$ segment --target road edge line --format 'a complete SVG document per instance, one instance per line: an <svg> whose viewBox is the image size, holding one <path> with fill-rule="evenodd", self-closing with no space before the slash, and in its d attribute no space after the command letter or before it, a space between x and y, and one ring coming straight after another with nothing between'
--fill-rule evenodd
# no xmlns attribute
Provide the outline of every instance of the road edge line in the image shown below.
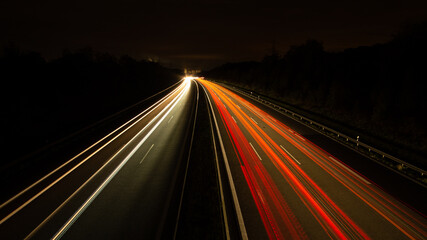
<svg viewBox="0 0 427 240"><path fill-rule="evenodd" d="M245 225L244 222L243 217L237 195L233 179L232 178L231 172L228 161L224 146L220 132L216 117L215 118L213 106L208 95L204 86L203 87L204 91L208 98L209 103L217 132L225 164L226 169L232 195L238 221L241 234L243 240L247 240L248 238Z"/></svg>

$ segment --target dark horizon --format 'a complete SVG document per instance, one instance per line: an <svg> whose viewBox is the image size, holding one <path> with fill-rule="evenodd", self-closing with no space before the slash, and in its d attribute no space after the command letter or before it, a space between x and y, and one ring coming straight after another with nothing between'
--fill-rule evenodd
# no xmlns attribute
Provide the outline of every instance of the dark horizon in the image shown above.
<svg viewBox="0 0 427 240"><path fill-rule="evenodd" d="M89 3L76 1L68 5L52 1L46 1L34 3L2 3L0 13L2 17L0 28L3 34L0 40L0 47L12 42L24 49L39 52L47 59L59 57L64 49L74 50L90 46L96 51L110 53L117 56L128 55L136 59L154 59L170 67L198 67L206 69L227 62L258 61L271 52L273 46L281 55L289 50L290 46L303 44L307 39L315 39L321 41L326 51L340 51L344 49L387 42L398 32L403 24L426 21L427 15L424 10L427 6L426 1L393 2L387 1L347 3L338 2L320 3L313 1L302 3L287 3L272 1L185 1L178 3L167 0L145 3L134 1L127 1L117 5L111 1L93 1Z"/></svg>

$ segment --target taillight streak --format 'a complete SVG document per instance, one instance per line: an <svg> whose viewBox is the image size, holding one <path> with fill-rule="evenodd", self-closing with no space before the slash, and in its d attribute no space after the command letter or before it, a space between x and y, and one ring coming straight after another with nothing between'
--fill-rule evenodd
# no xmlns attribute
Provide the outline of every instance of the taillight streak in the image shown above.
<svg viewBox="0 0 427 240"><path fill-rule="evenodd" d="M251 126L250 117L245 114L240 108L236 108L232 102L224 96L224 93L214 86L211 88L217 89L216 94L222 97L223 101L249 132L273 162L285 178L288 181L302 201L318 216L317 220L321 219L320 224L325 227L336 237L340 239L348 238L343 231L344 228L351 238L357 237L366 239L369 238L336 204L332 202L326 194L302 171L276 143L258 126L256 125ZM269 145L273 146L275 150L279 152L288 159L288 164L290 163L296 174L300 176L299 180L294 173L283 162ZM259 135L263 135L266 141ZM305 182L305 187L301 181ZM339 228L339 224L343 229ZM317 201L315 196L315 195L317 195Z"/></svg>
<svg viewBox="0 0 427 240"><path fill-rule="evenodd" d="M359 176L355 173L349 174L352 171L328 158L332 156L331 155L313 143L296 134L285 125L257 108L250 103L233 93L221 88L220 90L222 94L227 94L235 99L236 102L246 105L247 109L257 116L294 146L297 148L348 189L403 233L410 238L414 236L422 237L426 235L426 224L414 217L390 200L391 199L380 192ZM271 140L271 144L286 158L289 158L285 152L281 151ZM330 201L328 197L322 193L327 200ZM265 133L262 130L258 130L261 134ZM271 117L265 121L265 116ZM293 133L287 135L286 131ZM414 225L411 220L418 224ZM413 228L416 232L413 231L409 228ZM280 127L276 127L277 123ZM345 216L346 220L349 217Z"/></svg>
<svg viewBox="0 0 427 240"><path fill-rule="evenodd" d="M282 239L291 238L305 239L306 236L296 218L286 203L264 166L260 163L258 158L241 131L231 117L228 111L219 104L219 100L213 92L209 85L205 84L216 104L223 122L227 129L228 133L232 140L241 160L241 168L250 190L268 235L272 239Z"/></svg>

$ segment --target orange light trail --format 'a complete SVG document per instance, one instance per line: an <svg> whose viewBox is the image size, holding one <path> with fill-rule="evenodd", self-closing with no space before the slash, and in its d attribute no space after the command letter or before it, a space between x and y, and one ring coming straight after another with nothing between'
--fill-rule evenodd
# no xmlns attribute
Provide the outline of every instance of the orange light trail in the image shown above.
<svg viewBox="0 0 427 240"><path fill-rule="evenodd" d="M416 218L390 200L391 198L384 193L380 192L379 189L374 189L374 186L369 185L352 174L349 174L347 169L343 167L343 163L339 164L328 158L333 156L317 146L308 140L300 141L291 134L286 134L285 131L289 130L293 132L290 128L276 120L264 112L264 115L268 115L274 122L265 121L268 125L296 147L347 188L378 213L402 232L410 239L418 239L415 236L421 237L426 235L426 223ZM248 106L248 110L257 115L262 111L235 94L228 91L227 93L233 96L238 101L243 102ZM284 156L288 158L286 154L276 145L276 149ZM279 124L280 128L275 125L275 123ZM221 91L227 91L223 87ZM353 171L360 175L356 170L351 170ZM345 178L345 181L344 181L339 178ZM257 111L251 110L256 109ZM311 149L312 151L306 150Z"/></svg>
<svg viewBox="0 0 427 240"><path fill-rule="evenodd" d="M199 80L209 92L217 107L227 132L231 139L236 153L240 157L242 171L247 182L270 239L281 239L288 238L299 239L307 238L302 228L269 174L260 161L236 122L232 118L231 113L235 116L280 172L329 237L333 239L369 239L368 235L339 207L328 196L276 142L272 140L265 131L234 102L238 102L290 143L344 186L398 229L410 239L422 239L426 234L426 225L424 219L418 219L391 200L388 196L373 185L355 174L360 174L345 165L325 151L293 131L288 127L234 93L218 85L204 80ZM274 209L280 214L275 214ZM350 171L356 172L353 175Z"/></svg>
<svg viewBox="0 0 427 240"><path fill-rule="evenodd" d="M249 187L265 227L270 239L288 239L290 238L305 239L306 237L297 219L290 210L282 196L262 164L260 164L255 153L250 146L243 134L227 112L224 106L216 95L212 94L214 100L221 114L222 121L228 126L228 134L232 138L236 150L241 160L241 168ZM278 214L278 219L274 216Z"/></svg>

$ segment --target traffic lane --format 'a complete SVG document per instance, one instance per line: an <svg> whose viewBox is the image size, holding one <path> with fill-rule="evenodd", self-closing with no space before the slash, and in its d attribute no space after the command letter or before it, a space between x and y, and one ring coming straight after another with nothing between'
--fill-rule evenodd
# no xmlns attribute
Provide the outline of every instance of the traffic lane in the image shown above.
<svg viewBox="0 0 427 240"><path fill-rule="evenodd" d="M356 198L344 187L329 176L326 172L319 170L318 166L311 164L313 169L308 169L308 163L301 167L307 174L313 182L323 190L330 199L339 206L338 210L330 209L331 215L339 215L339 209L346 213L355 223L360 223L368 219L370 223L361 228L373 226L377 229L367 232L378 232L376 238L383 237L401 239L402 237L399 232L387 231L381 231L377 226L384 226L387 230L390 226L380 219L374 220L377 216L369 208ZM323 238L328 237L315 219L313 213L308 211L298 195L294 194L295 190L291 187L292 183L287 180L289 184L284 184L284 176L278 170L278 166L269 159L271 159L259 146L252 143L258 149L257 152L263 159L262 163L271 175L283 196L286 196L286 200L287 204L301 221L304 229L309 238ZM323 202L324 206L327 201L318 196L315 198L317 202ZM305 162L311 161L304 154ZM280 159L284 162L289 161L288 159ZM292 169L291 165L287 164L288 168ZM314 188L309 185L304 188ZM319 195L314 191L313 196ZM299 158L302 163L304 161ZM293 174L298 175L295 172ZM370 236L375 238L375 236Z"/></svg>
<svg viewBox="0 0 427 240"><path fill-rule="evenodd" d="M266 171L261 162L262 158L257 152L255 148L256 144L246 141L246 137L242 135L240 129L235 126L236 121L232 116L228 118L228 113L226 109L231 109L234 111L236 118L245 123L243 129L249 129L247 122L243 120L241 115L236 112L236 108L233 107L221 93L216 92L215 96L221 95L223 103L217 101L219 109L223 108L222 113L226 125L231 133L230 135L237 147L238 154L242 160L241 165L241 170L244 174L246 182L250 187L250 198L254 200L259 214L258 216L262 221L258 228L259 229L264 225L269 238L274 238L285 239L291 237L297 237L304 238L305 234L301 229L297 220L288 207L273 181L270 174ZM251 118L251 123L256 121ZM250 229L247 234L250 236ZM224 102L227 107L223 107ZM252 132L250 135L255 136Z"/></svg>
<svg viewBox="0 0 427 240"><path fill-rule="evenodd" d="M126 119L132 116L136 116L142 112L146 112L158 104L165 98L178 89L177 85L175 88L164 94L164 96L154 97L151 99L144 100L144 104L145 108L141 110L140 106L133 111L133 106L129 109L124 110L120 113L127 113L123 116L115 116L110 122L116 121L118 123L106 124L103 122L91 128L80 134L86 137L85 139L72 139L63 144L55 145L55 148L48 151L47 150L40 156L36 155L30 159L32 160L24 163L12 165L7 169L2 169L0 176L1 181L0 186L0 193L1 191L0 200L1 205L27 187L34 183L41 178L49 173L53 170L77 155L80 154L79 159L83 158L92 152L86 148L97 141L99 142L94 145L99 145L105 143L114 136L114 132L108 133L106 130L115 131L113 130L119 127L118 122L119 120L124 125L129 125L133 122L139 120L138 116L126 123ZM129 111L134 113L130 115ZM104 130L102 131L101 126Z"/></svg>
<svg viewBox="0 0 427 240"><path fill-rule="evenodd" d="M364 194L366 195L360 198L372 207L371 212L373 208L374 210L381 214L388 211L397 212L401 211L405 212L403 215L403 219L408 218L410 219L415 216L415 218L419 216L413 213L407 209L402 205L398 205L388 196L380 196L386 199L382 199L376 203L377 199L371 199L378 197L383 193L378 193L378 189L372 189L372 192L369 193L369 188L365 188L364 191L367 189L368 194ZM383 218L389 217L391 219L390 223L394 224L398 229L406 224L398 221L402 220L395 217L400 214L391 213L393 214L388 213L388 215ZM333 162L338 160L325 156L322 160L325 162ZM407 222L412 227L413 223L416 223L417 221L422 222L422 219L414 219ZM408 231L412 233L407 234L410 236L412 234L417 237L416 232L412 232L412 230L408 228L401 232ZM379 211L375 208L382 208L386 205L388 205L388 209ZM300 142L300 146L306 144L306 141L300 137L303 141ZM350 209L354 210L355 205L351 205ZM349 190L354 190L354 186L350 186ZM351 175L356 173L350 171L351 172L346 174ZM419 229L423 228L422 224L418 225ZM386 230L384 231L379 231L383 233L389 232ZM417 230L419 235L422 230ZM315 151L317 149L312 148L311 151ZM329 184L324 185L329 188L330 184ZM312 155L310 159L315 160ZM371 218L367 219L372 221L372 218ZM374 230L378 232L378 228ZM361 194L359 192L354 194ZM409 212L408 216L405 215ZM324 174L320 175L324 177ZM358 222L364 222L363 220ZM336 188L334 189L336 193ZM417 224L415 224L415 229ZM343 164L339 164L340 166ZM358 185L357 183L354 185ZM334 191L330 191L333 193ZM343 168L347 169L346 167Z"/></svg>
<svg viewBox="0 0 427 240"><path fill-rule="evenodd" d="M250 132L244 127L240 120L237 120L237 124L255 152L257 157L252 161L250 161L246 164L252 166L248 169L254 172L258 169L264 167L264 173L260 175L260 178L269 179L270 183L261 187L262 196L258 198L263 202L272 201L275 199L281 199L279 206L275 206L274 202L270 208L277 208L284 212L290 222L294 225L302 225L298 222L303 222L304 231L298 230L301 238L305 238L306 234L309 238L318 239L323 239L329 237L315 219L313 215L305 206L297 195L293 194L295 190L285 180L275 164L271 163L270 156L266 154ZM286 235L287 229L292 229L293 227L286 226L280 219L283 218L280 214L273 214L278 212L276 211L272 211L273 213L271 217L275 217L276 224L283 233L281 234ZM280 194L283 198L269 194L267 188L277 188L276 193L280 192ZM259 179L260 184L261 186L263 180ZM252 198L259 197L251 195ZM246 217L245 222L249 221ZM300 219L296 221L294 218ZM262 227L262 224L257 227ZM289 161L284 159L283 159L283 161ZM274 221L271 218L270 221ZM308 231L304 229L310 229Z"/></svg>
<svg viewBox="0 0 427 240"><path fill-rule="evenodd" d="M35 200L31 205L26 207L13 218L7 221L6 224L2 224L1 228L6 230L8 235L12 235L16 232L18 236L20 236L28 231L27 230L31 231L31 228L35 227L46 216L56 207L54 204L58 205L71 194L70 188L78 186L73 184L79 181L85 181L80 177L85 175L82 173L88 173L87 168L79 168L79 175L73 175L68 175L65 181L61 181L55 186L57 190L47 192ZM109 156L104 157L100 155L102 160L108 159ZM93 171L89 171L88 175L92 174ZM66 180L71 178L75 178L70 181ZM24 228L28 225L30 225L28 229ZM58 201L59 198L62 201Z"/></svg>
<svg viewBox="0 0 427 240"><path fill-rule="evenodd" d="M351 149L344 146L301 123L287 116L280 112L250 98L243 95L240 96L276 119L293 129L311 142L328 152L353 169L365 176L373 182L380 188L414 210L425 216L427 215L427 206L425 202L427 195L425 187L415 183L403 176L395 172L388 169L383 166Z"/></svg>
<svg viewBox="0 0 427 240"><path fill-rule="evenodd" d="M0 232L2 236L10 236L14 239L22 239L28 234L44 220L59 206L94 173L113 155L122 147L139 131L147 125L137 125L134 127L140 127L140 129L134 128L130 129L113 143L98 153L92 158L63 179L55 184L52 188L42 194L28 205L9 219L0 225ZM113 159L105 168L104 171L109 171L119 164L119 160ZM127 147L133 148L137 143L137 140L129 143ZM145 120L139 123L143 124ZM124 149L124 153L128 150ZM169 103L171 99L166 102ZM151 120L147 118L146 121Z"/></svg>
<svg viewBox="0 0 427 240"><path fill-rule="evenodd" d="M0 219L2 219L27 201L32 197L37 194L71 169L75 167L87 158L96 151L99 151L104 144L105 148L101 150L102 152L96 154L100 155L104 154L105 155L111 154L118 150L116 149L128 142L132 135L149 123L154 116L159 113L160 109L170 102L166 101L161 104L163 105L158 104L153 107L153 112L148 112L152 109L147 109L147 114L143 119L141 119L142 115L134 119L123 125L123 128L119 131L113 133L97 143L91 148L74 158L68 161L69 163L55 171L37 184L21 194L15 198L7 204L3 203L0 208ZM121 136L118 136L121 130L126 128L131 127L127 132ZM9 179L8 183L12 185L16 181L13 179ZM175 91L177 93L171 94L170 98L176 97L179 91ZM108 142L113 140L114 137L115 144L108 144ZM18 194L18 188L14 190L14 194ZM86 163L79 166L84 168ZM102 164L102 161L98 161L97 164ZM40 176L45 176L50 173L46 173ZM102 157L99 159L106 159L106 157ZM12 194L7 196L11 198ZM32 171L37 171L37 168ZM130 126L135 123L133 127ZM25 187L20 188L24 189Z"/></svg>
<svg viewBox="0 0 427 240"><path fill-rule="evenodd" d="M375 188L371 189L365 186L364 189L354 194L359 194L364 193L365 190L368 194L360 198L372 207L367 209L374 213L373 209L380 208L384 208L385 205L388 205L387 209L381 210L380 211L376 210L379 214L383 214L385 211L387 216L382 216L385 218L390 218L389 226L391 228L390 223L396 225L396 228L400 228L406 224L410 224L409 228L403 230L402 232L407 231L411 232L408 235L412 234L416 236L417 232L412 232L411 228L413 224L416 229L417 222L422 223L418 225L419 229L417 230L419 235L417 237L422 236L422 232L423 225L422 225L423 218L407 209L401 204L399 205L388 196L378 192L379 189ZM362 215L362 219L356 222L362 222L363 224L364 220L374 222L378 222L385 219L377 219L377 221L372 213L370 218L366 218L366 212L367 211L360 211L361 208L357 208L357 205L349 204L349 209L356 213L364 212L365 214L359 214ZM389 228L385 227L385 229L378 229L379 226L383 226L382 224L379 224L372 232L380 232L380 236L384 237L384 234L389 234L395 237L399 238L398 235L392 234L389 233ZM323 187L330 187L332 188L329 194L339 192L341 196L343 191L337 191L337 186L341 186L340 184L332 186L330 183L332 179L329 179ZM400 219L396 216L400 214L400 211L405 212L403 215L403 219L407 218L411 219L407 222L400 222ZM339 160L334 159L329 156L325 156L324 159L319 159L329 163ZM355 200L351 197L356 197L351 194L347 195L341 202L348 203L348 200ZM299 145L309 144L305 140L300 137L295 139L301 139ZM346 186L347 190L353 190L358 187L352 186ZM319 174L322 178L327 175L324 171L322 174ZM356 174L350 170L351 171L345 174L350 175ZM316 151L316 149L312 147L311 151ZM378 200L376 199L381 197L386 198ZM311 160L316 160L311 156L310 156ZM388 211L392 211L392 214L386 212ZM356 182L354 185L361 185ZM304 146L309 149L308 145ZM263 117L267 120L269 118ZM353 210L356 208L358 211ZM344 169L348 169L345 166ZM373 224L370 224L367 228ZM254 117L249 117L252 119ZM319 181L314 182L320 182L320 178ZM341 179L336 179L339 181ZM355 199L357 200L357 196ZM411 218L415 217L415 219ZM373 190L370 192L368 191Z"/></svg>
<svg viewBox="0 0 427 240"><path fill-rule="evenodd" d="M249 118L251 119L252 120L253 120L254 116ZM336 192L336 186L334 186L335 190ZM354 205L352 206L353 208L350 209L354 209ZM391 234L394 236L397 236L393 234ZM327 182L329 182L328 180ZM370 219L372 219L371 217ZM382 236L384 236L383 234ZM249 121L249 120L248 119L248 121ZM252 122L253 121L251 121L251 122ZM323 174L322 173L322 175L323 175ZM339 186L339 185L338 184L338 186ZM383 232L384 232L384 231L383 230ZM398 236L398 238L399 238L399 237Z"/></svg>
<svg viewBox="0 0 427 240"><path fill-rule="evenodd" d="M129 160L113 179L64 235L64 239L79 239L94 238L98 239L111 238L130 238L141 237L149 239L164 237L169 238L174 231L177 208L177 197L182 185L183 169L182 167L187 159L189 138L194 115L195 95L190 94L168 115L142 146Z"/></svg>
<svg viewBox="0 0 427 240"><path fill-rule="evenodd" d="M256 190L251 198L258 199L260 207L260 213L262 213L264 209L274 209L276 208L282 212L280 216L266 216L267 219L265 221L266 228L272 228L276 227L276 231L272 231L272 235L269 235L274 237L275 232L277 232L281 231L282 237L286 238L286 234L289 234L287 230L292 231L297 234L302 238L304 238L304 233L299 228L295 229L293 225L298 225L291 213L282 199L279 204L268 204L266 203L270 198L272 202L275 199L281 199L276 195L272 194L268 192L268 188L274 188L275 184L270 181L270 183L266 185L262 186L264 180L257 180L252 178L249 182L260 185L261 187L260 189ZM257 167L260 168L260 165L256 166L257 163L264 162L264 160L257 159L253 159L253 161L247 161L245 165L252 165L254 166L246 170L248 175L252 172L255 172ZM271 179L271 175L267 173L262 173L264 174L259 175L260 178ZM269 222L275 221L278 222L270 227ZM286 218L286 221L281 221L281 218ZM322 233L320 230L315 233ZM289 226L289 222L292 222L291 226ZM262 227L262 224L257 227L259 228ZM318 225L310 224L314 227ZM323 233L322 238L326 237ZM305 215L311 216L309 213ZM266 156L265 159L269 159ZM245 221L249 221L246 218ZM296 237L293 234L292 237ZM283 179L283 177L280 178ZM288 224L288 226L285 225Z"/></svg>

